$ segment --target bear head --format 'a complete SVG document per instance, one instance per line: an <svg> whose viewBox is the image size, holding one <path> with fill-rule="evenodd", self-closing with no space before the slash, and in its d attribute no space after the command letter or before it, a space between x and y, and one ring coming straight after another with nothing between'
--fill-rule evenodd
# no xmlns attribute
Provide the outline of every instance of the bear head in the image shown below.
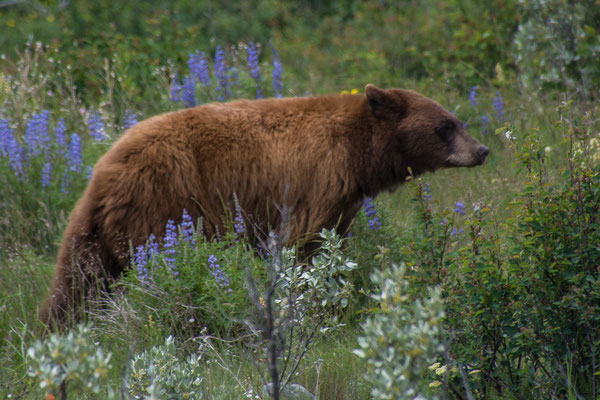
<svg viewBox="0 0 600 400"><path fill-rule="evenodd" d="M436 102L411 90L397 89L384 90L370 84L365 89L367 103L377 126L378 137L374 138L382 149L391 159L394 178L392 180L398 181L400 177L406 176L408 167L414 175L428 171L451 167L471 167L483 164L489 152L488 148L481 144L466 131L462 122Z"/></svg>

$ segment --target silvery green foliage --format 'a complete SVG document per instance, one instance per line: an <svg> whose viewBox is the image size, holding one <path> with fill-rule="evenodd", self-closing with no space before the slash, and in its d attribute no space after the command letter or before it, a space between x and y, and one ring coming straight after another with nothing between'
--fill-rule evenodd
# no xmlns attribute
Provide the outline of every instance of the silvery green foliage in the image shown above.
<svg viewBox="0 0 600 400"><path fill-rule="evenodd" d="M110 368L111 352L105 353L102 348L92 341L91 329L90 325L79 325L76 329L72 330L65 336L54 334L43 341L38 341L28 349L29 367L29 375L40 380L40 387L48 393L57 396L62 391L84 390L97 394L101 391L100 381L108 374ZM106 397L110 397L114 394L110 392Z"/></svg>
<svg viewBox="0 0 600 400"><path fill-rule="evenodd" d="M409 290L409 284L405 277L405 264L399 266L393 265L384 271L375 271L371 276L372 281L381 291L370 296L380 304L380 309L366 320L362 327L363 335L358 338L360 348L353 352L361 358L366 358L372 369L367 378L373 383L372 396L376 399L422 399L422 390L427 384L425 379L428 369L436 354L443 351L440 335L440 327L444 314L440 287L429 288L427 298L422 300L414 297Z"/></svg>
<svg viewBox="0 0 600 400"><path fill-rule="evenodd" d="M594 9L598 5L591 1L535 0L519 0L525 11L514 40L514 57L519 70L522 83L529 89L536 89L536 85L543 84L562 85L572 90L579 89L585 92L593 88L600 78L600 68L597 61L600 54L600 37L594 27L593 19Z"/></svg>
<svg viewBox="0 0 600 400"><path fill-rule="evenodd" d="M286 249L282 249L282 274L277 298L275 303L280 305L282 312L289 317L291 308L293 318L304 317L307 313L311 313L311 321L314 321L314 313L325 308L339 305L345 308L351 295L352 284L347 280L348 274L356 268L357 264L344 255L342 251L343 239L333 230L323 230L319 235L322 240L321 249L317 255L313 257L311 265L295 265L295 251Z"/></svg>
<svg viewBox="0 0 600 400"><path fill-rule="evenodd" d="M156 346L135 356L131 362L130 367L128 394L136 399L187 399L191 400L203 398L203 379L200 375L200 355L190 355L186 361L180 361L177 356L175 343L173 337L169 336L165 341L164 345Z"/></svg>

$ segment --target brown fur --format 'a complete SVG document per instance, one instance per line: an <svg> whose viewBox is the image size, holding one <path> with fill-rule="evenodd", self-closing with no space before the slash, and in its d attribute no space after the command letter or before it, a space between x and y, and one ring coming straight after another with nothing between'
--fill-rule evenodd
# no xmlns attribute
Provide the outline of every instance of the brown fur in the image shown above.
<svg viewBox="0 0 600 400"><path fill-rule="evenodd" d="M116 278L128 265L129 245L143 244L151 233L161 238L167 219L177 219L186 208L193 219L203 217L207 236L222 228L223 204L230 206L235 193L248 221L264 232L279 224L281 217L275 206L284 204L291 210L290 241L294 242L306 234L337 226L338 230L345 231L360 208L365 196L374 196L382 190L395 188L406 180L410 169L414 175L444 167L480 165L485 159L488 150L465 132L460 122L435 102L412 91L396 89L386 90L367 85L364 95L338 95L288 99L240 100L222 104L216 103L164 114L142 121L126 132L98 162L88 187L72 212L59 254L53 285L41 315L44 322L61 319L87 295L97 276ZM446 123L455 127L440 132Z"/></svg>

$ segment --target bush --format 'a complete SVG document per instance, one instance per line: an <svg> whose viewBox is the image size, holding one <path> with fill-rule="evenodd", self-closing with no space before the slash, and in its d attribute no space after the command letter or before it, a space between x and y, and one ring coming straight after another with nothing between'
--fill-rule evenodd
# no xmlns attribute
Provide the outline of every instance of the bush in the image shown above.
<svg viewBox="0 0 600 400"><path fill-rule="evenodd" d="M444 314L440 288L429 288L424 300L414 296L409 289L409 283L405 278L406 265L399 266L393 265L382 271L375 271L372 275L373 282L377 289L372 297L379 306L367 319L362 326L362 336L357 340L361 348L354 351L360 358L366 358L372 370L368 373L368 379L373 383L372 396L377 399L417 399L428 393L425 378L429 366L436 355L442 353L444 348L440 339L440 327Z"/></svg>
<svg viewBox="0 0 600 400"><path fill-rule="evenodd" d="M471 201L470 207L457 201L453 213L433 210L428 191L419 181L415 185L414 202L418 216L418 229L402 250L410 272L408 276L414 283L414 291L434 282L442 286L446 309L444 329L452 360L439 359L447 368L474 372L468 378L475 393L522 398L522 393L533 392L540 398L568 395L595 397L598 377L596 361L600 355L600 338L594 333L600 331L599 305L600 226L598 222L600 207L600 168L598 164L598 138L594 136L594 122L585 118L570 119L569 104L560 106L558 129L564 133L568 154L563 176L548 176L546 155L553 150L545 147L535 131L520 136L513 125L500 130L513 143L517 168L526 174L527 183L508 206L512 216L503 222L495 221L493 210L482 201ZM449 378L448 387L453 397L461 398L465 379L455 374Z"/></svg>

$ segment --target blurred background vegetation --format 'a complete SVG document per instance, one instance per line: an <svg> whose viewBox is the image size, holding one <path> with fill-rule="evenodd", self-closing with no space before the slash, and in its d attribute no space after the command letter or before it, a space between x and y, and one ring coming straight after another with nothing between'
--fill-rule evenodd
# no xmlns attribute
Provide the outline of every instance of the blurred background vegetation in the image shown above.
<svg viewBox="0 0 600 400"><path fill-rule="evenodd" d="M473 85L484 83L500 86L513 81L517 75L530 90L538 90L538 84L577 90L588 96L596 96L600 77L597 59L599 53L600 5L597 0L568 1L564 0L495 0L488 2L473 0L433 1L429 0L375 1L339 0L326 2L278 0L216 1L66 1L3 1L0 10L0 49L4 70L10 72L18 56L30 42L40 41L49 45L63 63L71 65L76 86L87 101L97 99L102 89L101 77L107 60L116 65L123 76L119 86L143 100L150 92L154 69L167 66L182 67L191 48L213 54L217 45L228 46L251 41L275 46L286 68L286 74L297 94L328 91L364 85L367 80L386 86L401 86L406 80L431 80L447 82L465 93Z"/></svg>

